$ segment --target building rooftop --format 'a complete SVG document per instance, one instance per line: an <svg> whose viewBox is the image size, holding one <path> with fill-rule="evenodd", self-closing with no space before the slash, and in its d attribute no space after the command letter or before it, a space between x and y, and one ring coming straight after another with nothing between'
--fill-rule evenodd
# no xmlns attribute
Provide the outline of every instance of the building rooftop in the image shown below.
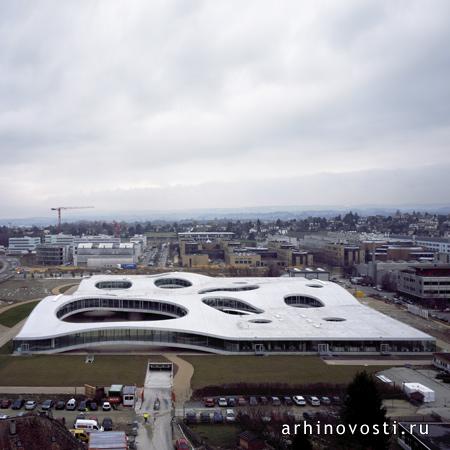
<svg viewBox="0 0 450 450"><path fill-rule="evenodd" d="M83 280L72 295L59 295L46 297L36 306L19 333L16 339L45 339L85 331L113 328L147 328L200 334L227 339L244 340L253 339L356 340L414 340L435 341L432 337L392 318L382 314L362 304L346 290L334 283L300 277L260 278L215 278L193 273L174 272L165 274L124 276L116 275L97 275ZM112 323L107 321L70 322L59 319L56 313L62 308L80 299L129 299L146 301L157 301L179 306L187 314L169 320L121 321ZM245 315L228 314L208 304L205 300L214 301L218 299L232 299L250 307L252 311L244 310ZM286 298L300 297L320 303L321 307L295 307L287 303ZM119 282L124 288L109 288Z"/></svg>

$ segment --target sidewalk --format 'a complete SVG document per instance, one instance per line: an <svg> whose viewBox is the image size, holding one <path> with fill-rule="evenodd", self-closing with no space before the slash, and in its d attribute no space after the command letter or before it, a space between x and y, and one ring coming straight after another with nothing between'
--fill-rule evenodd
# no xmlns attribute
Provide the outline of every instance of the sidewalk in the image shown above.
<svg viewBox="0 0 450 450"><path fill-rule="evenodd" d="M15 337L20 331L26 320L26 318L11 328L6 328L6 331L0 331L0 347L2 347L5 345Z"/></svg>
<svg viewBox="0 0 450 450"><path fill-rule="evenodd" d="M0 386L0 393L3 394L75 394L84 394L85 390L84 386L80 387L46 387L12 386Z"/></svg>

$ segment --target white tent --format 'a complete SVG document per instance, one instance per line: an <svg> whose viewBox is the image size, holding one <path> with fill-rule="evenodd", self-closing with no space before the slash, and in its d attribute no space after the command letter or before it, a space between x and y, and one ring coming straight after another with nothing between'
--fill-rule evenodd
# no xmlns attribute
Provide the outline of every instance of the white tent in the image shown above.
<svg viewBox="0 0 450 450"><path fill-rule="evenodd" d="M435 392L429 388L419 383L403 383L403 389L405 393L409 396L414 392L418 392L422 394L424 398L424 403L432 402L435 401Z"/></svg>

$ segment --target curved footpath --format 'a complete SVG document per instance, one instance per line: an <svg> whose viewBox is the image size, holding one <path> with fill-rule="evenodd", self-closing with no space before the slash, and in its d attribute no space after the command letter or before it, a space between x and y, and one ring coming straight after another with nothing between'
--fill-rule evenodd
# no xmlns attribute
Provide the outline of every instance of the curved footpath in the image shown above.
<svg viewBox="0 0 450 450"><path fill-rule="evenodd" d="M191 385L191 381L194 371L194 367L189 363L177 355L169 353L161 355L163 356L177 366L177 371L174 377L173 382L173 390L175 397L175 408L182 408L184 403L189 400L192 394Z"/></svg>

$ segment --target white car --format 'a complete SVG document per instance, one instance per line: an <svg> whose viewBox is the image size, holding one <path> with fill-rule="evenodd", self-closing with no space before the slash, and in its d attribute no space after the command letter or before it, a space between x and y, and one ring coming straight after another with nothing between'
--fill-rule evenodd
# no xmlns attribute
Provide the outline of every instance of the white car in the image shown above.
<svg viewBox="0 0 450 450"><path fill-rule="evenodd" d="M106 402L103 402L102 406L102 410L105 411L111 411L111 406L110 402L104 401Z"/></svg>
<svg viewBox="0 0 450 450"><path fill-rule="evenodd" d="M294 403L299 406L304 406L306 405L306 401L304 397L299 395L297 395L292 397Z"/></svg>
<svg viewBox="0 0 450 450"><path fill-rule="evenodd" d="M218 402L218 406L223 407L224 407L228 406L227 401L227 399L225 398L219 398Z"/></svg>
<svg viewBox="0 0 450 450"><path fill-rule="evenodd" d="M311 396L310 398L309 396L309 401L312 406L320 406L320 402L319 398L315 396Z"/></svg>
<svg viewBox="0 0 450 450"><path fill-rule="evenodd" d="M225 417L225 421L229 423L232 423L236 421L236 417L235 413L233 409L227 409L226 412Z"/></svg>

